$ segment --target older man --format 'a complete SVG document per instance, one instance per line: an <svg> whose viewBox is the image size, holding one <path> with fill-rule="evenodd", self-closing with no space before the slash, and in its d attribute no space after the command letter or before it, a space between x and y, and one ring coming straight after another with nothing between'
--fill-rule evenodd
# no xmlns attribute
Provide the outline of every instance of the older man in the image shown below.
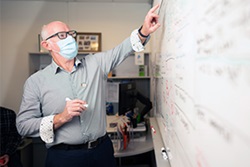
<svg viewBox="0 0 250 167"><path fill-rule="evenodd" d="M34 137L40 136L46 144L48 151L46 162L46 167L98 167L102 166L109 167L114 167L115 163L114 152L112 143L106 133L105 87L107 79L108 73L135 51L142 51L149 38L149 35L155 31L160 26L158 22L158 15L154 13L160 5L157 5L149 11L141 28L133 31L130 37L126 39L119 45L108 51L94 54L86 57L81 60L76 58L77 52L77 45L75 39L77 32L69 28L69 26L62 22L56 21L43 26L41 34L43 41L41 42L42 46L50 52L53 60L51 64L44 69L34 74L28 78L25 84L23 97L17 120L17 125L20 135Z"/></svg>

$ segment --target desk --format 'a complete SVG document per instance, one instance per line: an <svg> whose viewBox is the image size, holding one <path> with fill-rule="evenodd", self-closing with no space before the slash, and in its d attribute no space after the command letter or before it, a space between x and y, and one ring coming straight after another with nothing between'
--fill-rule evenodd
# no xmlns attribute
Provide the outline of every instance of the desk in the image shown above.
<svg viewBox="0 0 250 167"><path fill-rule="evenodd" d="M134 134L135 133L139 133L142 135L139 137L134 137L136 138L131 137L130 141L126 149L124 150L120 150L118 149L116 140L112 140L115 153L114 151L114 156L119 159L119 164L117 165L121 166L121 159L124 158L131 156L138 156L145 153L148 153L154 150L154 149L151 132L150 131L146 131L146 127L144 126L145 127L140 127L133 129ZM116 129L115 131L114 128L110 128L109 125L109 123L113 123L116 118L114 117L116 116L107 116L107 131L109 134L114 133L116 133Z"/></svg>
<svg viewBox="0 0 250 167"><path fill-rule="evenodd" d="M120 158L129 156L133 156L145 153L154 150L154 154L157 166L160 167L169 167L171 166L169 160L164 160L161 154L161 147L163 147L164 146L160 133L157 122L155 118L150 118L150 125L148 123L148 126L153 126L154 127L157 133L155 133L150 130L143 132L146 138L143 140L137 139L137 138L133 141L130 142L126 150L117 150L116 144L114 142L113 144L115 152L115 154L114 154L116 158L119 158L119 167L121 164ZM108 115L107 120L107 124L108 124L114 120L114 117L109 117ZM109 128L107 128L107 131L110 132L112 131L109 126Z"/></svg>
<svg viewBox="0 0 250 167"><path fill-rule="evenodd" d="M146 137L146 138L140 141L140 138L132 139L131 140L128 146L125 150L117 150L117 147L115 143L113 144L115 152L114 155L116 157L123 157L132 156L148 152L153 150L154 149L152 139L151 133L149 132L145 132L144 136L142 136L143 138Z"/></svg>
<svg viewBox="0 0 250 167"><path fill-rule="evenodd" d="M113 141L114 150L115 152L114 156L117 157L123 157L136 155L151 151L154 149L152 139L151 132L146 132L146 128L145 126L143 127L138 127L133 129L133 132L136 133L140 133L141 135L141 137L137 138L131 138L127 148L124 150L118 150L117 145L115 141ZM110 128L109 125L112 121L112 124L116 118L117 120L117 117L115 116L107 116L107 132L110 133L116 133L116 129L115 131L114 128Z"/></svg>

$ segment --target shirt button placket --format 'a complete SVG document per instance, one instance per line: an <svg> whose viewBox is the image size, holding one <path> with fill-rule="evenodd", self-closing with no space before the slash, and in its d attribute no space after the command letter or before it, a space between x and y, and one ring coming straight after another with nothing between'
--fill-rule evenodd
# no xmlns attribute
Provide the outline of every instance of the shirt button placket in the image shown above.
<svg viewBox="0 0 250 167"><path fill-rule="evenodd" d="M73 78L73 73L70 73L69 76L69 80L72 92L72 93L74 97L74 99L77 98L77 94L74 82L72 78Z"/></svg>

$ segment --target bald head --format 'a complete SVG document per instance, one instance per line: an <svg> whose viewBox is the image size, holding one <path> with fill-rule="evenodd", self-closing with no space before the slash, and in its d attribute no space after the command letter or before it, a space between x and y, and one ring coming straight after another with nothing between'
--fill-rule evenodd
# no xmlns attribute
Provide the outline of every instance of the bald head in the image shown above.
<svg viewBox="0 0 250 167"><path fill-rule="evenodd" d="M65 31L69 31L70 29L68 25L60 21L52 21L54 22L50 22L49 24L43 26L41 32L41 36L43 41L44 40L50 36L58 32Z"/></svg>

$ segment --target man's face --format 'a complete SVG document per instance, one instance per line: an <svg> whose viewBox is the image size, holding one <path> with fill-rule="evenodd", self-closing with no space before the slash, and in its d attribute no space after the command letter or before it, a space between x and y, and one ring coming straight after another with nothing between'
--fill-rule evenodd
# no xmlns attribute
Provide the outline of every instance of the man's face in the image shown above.
<svg viewBox="0 0 250 167"><path fill-rule="evenodd" d="M66 32L70 31L69 27L65 24L61 22L53 22L48 25L47 26L47 34L48 34L46 38L49 45L51 49L50 50L58 51L59 52L60 50L57 44L56 44L60 39L61 41L60 37L61 37L59 32Z"/></svg>

